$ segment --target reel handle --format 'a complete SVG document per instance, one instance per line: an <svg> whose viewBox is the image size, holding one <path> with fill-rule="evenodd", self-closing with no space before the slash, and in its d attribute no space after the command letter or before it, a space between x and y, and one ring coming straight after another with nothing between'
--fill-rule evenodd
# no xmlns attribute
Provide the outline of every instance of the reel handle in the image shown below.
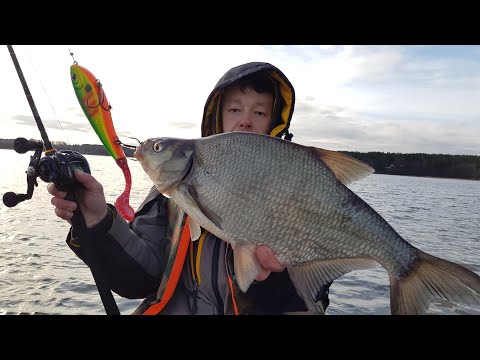
<svg viewBox="0 0 480 360"><path fill-rule="evenodd" d="M17 153L22 154L27 152L31 150L34 150L38 148L42 148L43 150L44 145L42 141L32 140L27 140L26 138L20 137L15 139L14 144L14 149Z"/></svg>
<svg viewBox="0 0 480 360"><path fill-rule="evenodd" d="M23 201L27 200L31 198L31 195L25 194L17 194L13 192L8 192L3 195L3 202L5 206L9 207L13 207L17 205L19 203Z"/></svg>

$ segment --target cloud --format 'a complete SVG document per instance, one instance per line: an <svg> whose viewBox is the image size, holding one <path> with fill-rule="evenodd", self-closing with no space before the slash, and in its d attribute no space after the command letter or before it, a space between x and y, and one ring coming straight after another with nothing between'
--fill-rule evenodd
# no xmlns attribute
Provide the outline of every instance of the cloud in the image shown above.
<svg viewBox="0 0 480 360"><path fill-rule="evenodd" d="M375 117L368 114L357 113L346 107L334 106L314 106L307 102L299 102L290 129L294 136L294 141L304 144L335 150L357 151L366 152L373 151L414 153L479 154L480 146L477 137L480 132L480 123L452 118L445 120L414 118L407 118L393 119L386 117Z"/></svg>
<svg viewBox="0 0 480 360"><path fill-rule="evenodd" d="M173 128L184 129L196 129L200 128L200 124L195 123L183 122L174 122L170 121L166 123Z"/></svg>
<svg viewBox="0 0 480 360"><path fill-rule="evenodd" d="M16 124L21 125L23 125L32 126L36 124L33 116L17 115L13 115L12 118Z"/></svg>

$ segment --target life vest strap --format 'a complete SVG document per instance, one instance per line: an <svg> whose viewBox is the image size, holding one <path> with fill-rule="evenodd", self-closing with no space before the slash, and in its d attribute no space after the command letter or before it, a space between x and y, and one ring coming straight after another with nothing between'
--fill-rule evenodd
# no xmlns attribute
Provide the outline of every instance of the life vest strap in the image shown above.
<svg viewBox="0 0 480 360"><path fill-rule="evenodd" d="M227 277L230 290L232 302L233 304L235 315L239 315L239 313L235 297L234 295L233 282L230 276L227 273Z"/></svg>
<svg viewBox="0 0 480 360"><path fill-rule="evenodd" d="M164 292L161 301L149 307L142 315L157 315L166 305L171 298L174 292L181 274L189 244L191 241L190 231L188 222L189 218L187 215L185 222L182 233L177 253L173 267Z"/></svg>

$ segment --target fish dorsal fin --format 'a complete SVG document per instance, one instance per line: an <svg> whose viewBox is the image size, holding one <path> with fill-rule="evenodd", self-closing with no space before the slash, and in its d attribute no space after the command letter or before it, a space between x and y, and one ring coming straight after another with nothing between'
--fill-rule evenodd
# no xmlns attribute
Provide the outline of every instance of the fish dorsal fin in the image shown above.
<svg viewBox="0 0 480 360"><path fill-rule="evenodd" d="M251 284L252 284L260 270L260 265L257 259L256 252L256 246L252 244L234 244L232 245L234 257L234 269L237 282L240 289L245 293Z"/></svg>
<svg viewBox="0 0 480 360"><path fill-rule="evenodd" d="M335 151L323 149L321 148L311 147L320 157L324 164L334 173L335 177L345 185L347 185L357 180L359 180L375 172L375 170L369 165L357 159L345 154Z"/></svg>
<svg viewBox="0 0 480 360"><path fill-rule="evenodd" d="M287 266L288 272L293 284L304 301L308 309L311 314L324 314L323 306L317 297L322 285L326 285L328 283L353 270L358 270L375 268L381 265L371 258L362 257L364 258L337 258L310 262L306 264L298 265L291 265Z"/></svg>

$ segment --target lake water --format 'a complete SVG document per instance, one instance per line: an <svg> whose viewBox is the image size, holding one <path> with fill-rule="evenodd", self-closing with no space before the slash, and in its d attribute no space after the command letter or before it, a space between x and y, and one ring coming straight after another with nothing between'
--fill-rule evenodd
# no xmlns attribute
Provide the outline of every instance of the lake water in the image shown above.
<svg viewBox="0 0 480 360"><path fill-rule="evenodd" d="M39 179L32 198L8 209L0 200L0 314L40 313L53 314L105 314L104 309L90 271L67 247L65 240L69 225L55 216L46 188L47 184ZM381 215L411 244L430 254L461 264L480 275L480 181L381 175L375 174L351 184L350 188L369 204ZM330 304L326 314L380 315L389 314L389 286L387 273L382 267L372 270L354 271L336 280L330 288ZM18 154L12 150L0 150L0 155L3 162L0 184L0 196L9 191L24 194L27 188L25 171L31 154ZM113 203L124 189L125 184L122 171L111 157L86 155L92 174L103 184L107 201ZM151 182L137 161L129 161L133 182L130 204L136 210L151 187ZM429 314L471 314L480 315L480 310L454 305L444 302L437 302L429 307ZM114 295L121 313L130 314L141 300L130 300Z"/></svg>

